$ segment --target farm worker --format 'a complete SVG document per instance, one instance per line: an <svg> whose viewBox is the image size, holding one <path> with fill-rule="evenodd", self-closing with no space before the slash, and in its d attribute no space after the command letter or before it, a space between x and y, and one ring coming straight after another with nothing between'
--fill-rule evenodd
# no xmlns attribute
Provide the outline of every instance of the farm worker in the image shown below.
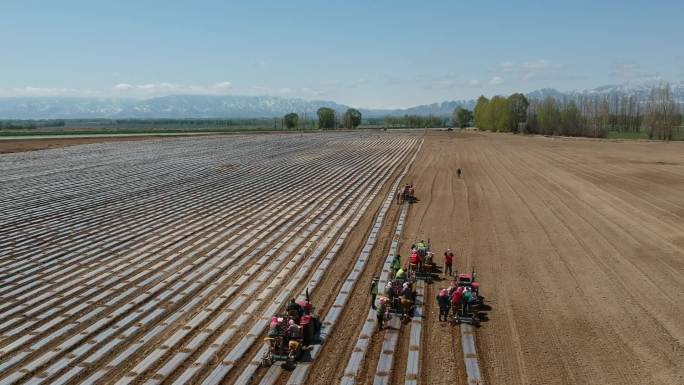
<svg viewBox="0 0 684 385"><path fill-rule="evenodd" d="M422 270L422 266L423 264L422 259L419 253L420 252L414 251L409 258L409 263L419 270Z"/></svg>
<svg viewBox="0 0 684 385"><path fill-rule="evenodd" d="M297 317L301 316L302 310L301 306L298 304L294 298L293 297L287 305L286 309L288 313L288 315L293 316L297 316Z"/></svg>
<svg viewBox="0 0 684 385"><path fill-rule="evenodd" d="M452 269L453 259L453 254L450 249L447 249L444 254L444 274L447 275L452 275L453 273Z"/></svg>
<svg viewBox="0 0 684 385"><path fill-rule="evenodd" d="M426 255L424 263L432 265L433 261L433 259L434 253L433 253L430 251L428 251Z"/></svg>
<svg viewBox="0 0 684 385"><path fill-rule="evenodd" d="M391 264L391 267L393 274L397 272L401 267L401 256L398 254L396 254Z"/></svg>
<svg viewBox="0 0 684 385"><path fill-rule="evenodd" d="M372 280L371 287L371 299L372 299L371 303L372 307L375 311L376 306L375 304L378 292L378 283L379 279L376 275Z"/></svg>
<svg viewBox="0 0 684 385"><path fill-rule="evenodd" d="M401 298L399 306L402 314L402 318L406 320L407 319L403 317L412 316L413 313L412 308L413 302L411 299L404 297L405 298Z"/></svg>
<svg viewBox="0 0 684 385"><path fill-rule="evenodd" d="M464 313L467 313L469 305L473 300L474 299L473 294L470 288L466 288L463 293L463 297Z"/></svg>
<svg viewBox="0 0 684 385"><path fill-rule="evenodd" d="M376 316L379 330L382 330L384 327L384 316L386 309L386 302L384 301L380 301L379 305L376 310Z"/></svg>
<svg viewBox="0 0 684 385"><path fill-rule="evenodd" d="M404 280L406 278L406 274L402 267L396 273L395 277L398 279Z"/></svg>
<svg viewBox="0 0 684 385"><path fill-rule="evenodd" d="M285 333L286 329L285 322L284 318L280 317L276 318L276 323L274 327L270 330L269 335L273 334L272 336L274 337L278 335L282 335Z"/></svg>
<svg viewBox="0 0 684 385"><path fill-rule="evenodd" d="M413 293L408 282L405 282L402 287L402 290L401 294L405 299L412 300L413 298Z"/></svg>
<svg viewBox="0 0 684 385"><path fill-rule="evenodd" d="M310 314L312 309L312 305L306 298L305 300L297 301L297 303L300 307L300 315L309 314Z"/></svg>
<svg viewBox="0 0 684 385"><path fill-rule="evenodd" d="M451 297L451 306L454 314L456 317L459 308L460 308L462 296L463 294L463 287L458 287L454 292Z"/></svg>
<svg viewBox="0 0 684 385"><path fill-rule="evenodd" d="M295 323L294 320L289 320L288 326L287 333L288 338L293 339L297 339L301 338L301 330L300 326Z"/></svg>
<svg viewBox="0 0 684 385"><path fill-rule="evenodd" d="M389 280L386 284L384 292L385 296L386 296L390 299L393 295L393 288L391 280L390 282Z"/></svg>
<svg viewBox="0 0 684 385"><path fill-rule="evenodd" d="M409 262L412 264L417 265L420 263L420 257L418 253L419 252L412 252L412 253L409 258Z"/></svg>
<svg viewBox="0 0 684 385"><path fill-rule="evenodd" d="M449 306L450 303L448 293L448 289L442 288L439 292L436 299L438 303L439 309L439 320L442 321L442 320L446 321L448 320Z"/></svg>
<svg viewBox="0 0 684 385"><path fill-rule="evenodd" d="M273 337L277 336L278 332L277 328L278 324L278 317L274 315L271 319L271 321L269 327L269 331L268 335L269 337Z"/></svg>

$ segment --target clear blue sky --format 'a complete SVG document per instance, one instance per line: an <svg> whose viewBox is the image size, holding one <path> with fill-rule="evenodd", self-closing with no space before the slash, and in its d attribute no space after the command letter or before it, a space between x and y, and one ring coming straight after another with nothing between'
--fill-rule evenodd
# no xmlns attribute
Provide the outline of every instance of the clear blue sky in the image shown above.
<svg viewBox="0 0 684 385"><path fill-rule="evenodd" d="M376 0L356 1L154 1L70 1L3 0L0 9L0 95L77 95L137 97L184 93L239 94L266 94L332 100L360 107L395 107L552 87L563 90L591 88L602 85L656 79L676 82L684 80L684 0L617 1L461 1Z"/></svg>

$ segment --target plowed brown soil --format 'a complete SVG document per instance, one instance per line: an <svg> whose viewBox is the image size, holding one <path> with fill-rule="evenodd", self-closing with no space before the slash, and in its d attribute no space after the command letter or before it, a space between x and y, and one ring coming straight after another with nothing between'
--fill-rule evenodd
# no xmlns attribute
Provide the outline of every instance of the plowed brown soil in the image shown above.
<svg viewBox="0 0 684 385"><path fill-rule="evenodd" d="M463 271L476 269L489 305L488 319L476 333L481 370L487 384L684 384L684 143L620 142L518 136L501 134L429 132L423 148L405 182L415 184L420 201L412 206L400 245L404 257L411 242L429 237L440 262L445 248L452 248L457 255L454 268ZM440 321L434 295L449 282L445 279L429 286L426 295L421 384L467 384L458 329ZM344 316L347 325L330 337L335 347L319 358L335 361L313 365L311 383L338 381L354 344L347 327L359 330L363 317ZM371 384L381 337L371 343L359 382ZM406 360L405 347L398 347L392 382L403 383ZM407 344L407 330L401 333L400 344ZM455 176L458 166L465 172L462 178Z"/></svg>
<svg viewBox="0 0 684 385"><path fill-rule="evenodd" d="M65 147L87 144L108 142L131 141L157 139L164 138L159 136L124 136L120 137L97 137L75 138L62 138L40 139L6 139L0 140L0 154L41 150Z"/></svg>
<svg viewBox="0 0 684 385"><path fill-rule="evenodd" d="M483 292L492 308L488 320L476 333L481 366L487 384L684 384L684 145L680 143L638 143L521 137L511 135L434 133L428 136L408 182L416 183L421 201L411 209L404 239L430 237L439 256L447 246L456 250L455 269L476 268L483 286ZM429 287L422 383L465 383L456 331L438 322L434 297L440 281ZM465 171L461 180L455 177L457 166ZM399 361L395 370L403 370Z"/></svg>

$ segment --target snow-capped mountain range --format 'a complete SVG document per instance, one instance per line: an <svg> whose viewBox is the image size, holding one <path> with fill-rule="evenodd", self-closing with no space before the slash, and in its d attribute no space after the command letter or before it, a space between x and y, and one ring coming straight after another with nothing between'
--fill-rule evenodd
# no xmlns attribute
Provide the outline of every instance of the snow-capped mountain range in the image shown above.
<svg viewBox="0 0 684 385"><path fill-rule="evenodd" d="M328 107L340 112L346 111L348 106L330 101L268 96L206 95L172 95L141 100L137 99L56 97L0 97L0 119L52 119L104 118L258 118L279 117L290 112L296 112L314 117L317 109L321 107ZM610 94L635 95L642 100L647 100L653 84L643 82L599 87L591 90L562 92L554 89L541 89L528 93L528 97L541 98L549 96L558 98L571 97L583 94L606 95ZM447 101L401 109L359 109L365 117L375 117L411 115L421 115L450 116L455 108L459 106L472 109L475 104L474 100ZM671 84L673 97L679 104L684 105L684 81Z"/></svg>

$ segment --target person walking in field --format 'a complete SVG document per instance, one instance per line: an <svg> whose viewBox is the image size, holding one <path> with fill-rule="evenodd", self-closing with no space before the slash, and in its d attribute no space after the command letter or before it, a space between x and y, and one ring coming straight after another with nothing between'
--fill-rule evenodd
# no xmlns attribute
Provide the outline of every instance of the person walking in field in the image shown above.
<svg viewBox="0 0 684 385"><path fill-rule="evenodd" d="M371 300L372 300L371 304L373 309L376 310L376 300L378 292L378 283L379 279L376 275L372 280L371 287Z"/></svg>
<svg viewBox="0 0 684 385"><path fill-rule="evenodd" d="M450 249L447 249L444 254L444 274L449 276L453 275L452 265L453 263L453 254Z"/></svg>
<svg viewBox="0 0 684 385"><path fill-rule="evenodd" d="M437 296L437 300L439 308L439 321L448 321L448 317L449 311L450 300L447 289L442 288L439 292Z"/></svg>

